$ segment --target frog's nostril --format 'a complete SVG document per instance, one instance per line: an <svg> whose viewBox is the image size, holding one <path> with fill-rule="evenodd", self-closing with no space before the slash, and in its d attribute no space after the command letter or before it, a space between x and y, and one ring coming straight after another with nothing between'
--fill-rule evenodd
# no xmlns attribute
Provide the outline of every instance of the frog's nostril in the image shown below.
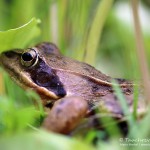
<svg viewBox="0 0 150 150"><path fill-rule="evenodd" d="M2 53L3 54L7 57L9 58L13 58L15 56L13 51L10 51Z"/></svg>

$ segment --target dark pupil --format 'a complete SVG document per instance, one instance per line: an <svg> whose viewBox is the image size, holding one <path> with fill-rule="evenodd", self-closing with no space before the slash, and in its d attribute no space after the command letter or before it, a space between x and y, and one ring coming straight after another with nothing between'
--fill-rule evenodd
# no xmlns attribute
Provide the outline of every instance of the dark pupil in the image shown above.
<svg viewBox="0 0 150 150"><path fill-rule="evenodd" d="M31 54L27 52L22 55L22 59L25 61L31 61L33 58Z"/></svg>

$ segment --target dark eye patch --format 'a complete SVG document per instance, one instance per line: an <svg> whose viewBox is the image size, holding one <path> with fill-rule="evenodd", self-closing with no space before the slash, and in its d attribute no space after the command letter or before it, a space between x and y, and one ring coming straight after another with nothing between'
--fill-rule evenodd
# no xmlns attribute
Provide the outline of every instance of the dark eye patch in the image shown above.
<svg viewBox="0 0 150 150"><path fill-rule="evenodd" d="M54 92L56 95L62 97L66 95L66 92L63 86L63 85L59 79L59 78L56 74L54 70L52 69L47 65L45 63L42 59L39 59L39 61L38 65L35 66L31 68L27 68L27 72L31 74L30 75L33 81L38 85L42 87L44 87L50 91Z"/></svg>

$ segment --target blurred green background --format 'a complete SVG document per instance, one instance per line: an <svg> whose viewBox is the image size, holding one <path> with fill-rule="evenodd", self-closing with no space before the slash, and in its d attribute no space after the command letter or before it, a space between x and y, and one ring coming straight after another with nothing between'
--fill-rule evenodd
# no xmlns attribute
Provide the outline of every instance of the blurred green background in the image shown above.
<svg viewBox="0 0 150 150"><path fill-rule="evenodd" d="M4 31L9 29L16 28L28 22L33 17L39 18L41 22L39 26L41 30L41 35L29 43L28 43L27 47L45 41L50 41L55 43L60 49L63 54L67 56L81 61L85 61L96 67L96 68L109 75L116 78L124 78L137 80L140 79L139 66L139 60L137 59L136 52L135 40L133 22L130 0L109 0L104 2L104 0L0 0L0 30ZM146 53L148 60L148 64L150 64L150 30L149 26L150 18L150 4L149 0L140 1L140 17ZM0 93L10 94L11 98L24 105L30 103L30 98L21 91L14 83L9 80L7 76L5 78L5 83L2 77L3 71L1 71L0 78ZM12 123L6 131L14 131L14 124L15 124L14 118L22 122L22 118L19 120L18 114L24 114L24 111L15 112L16 108L16 102L14 107L11 103L1 109L0 114L4 113L5 107L10 108L12 114L15 114L13 119L12 116L6 117L9 121L5 123L11 122ZM31 118L37 116L37 112L30 117L30 114L26 114L25 118L29 118L23 122L25 123L29 121L31 123ZM98 44L92 48L92 43L98 41ZM21 123L17 130L24 127ZM0 131L5 130L2 125ZM29 112L28 108L25 112Z"/></svg>

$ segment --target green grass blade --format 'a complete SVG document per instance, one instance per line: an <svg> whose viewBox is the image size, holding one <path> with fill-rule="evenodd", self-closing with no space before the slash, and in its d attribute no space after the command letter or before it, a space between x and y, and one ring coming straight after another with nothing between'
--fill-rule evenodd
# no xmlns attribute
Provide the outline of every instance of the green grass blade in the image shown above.
<svg viewBox="0 0 150 150"><path fill-rule="evenodd" d="M139 95L139 87L135 85L134 88L134 94L133 107L133 118L136 120L138 116L137 115L138 99Z"/></svg>
<svg viewBox="0 0 150 150"><path fill-rule="evenodd" d="M125 98L118 84L115 80L112 80L113 85L112 83L113 87L113 88L118 98L122 108L125 115L126 117L127 115L128 120L127 120L129 124L129 128L132 128L130 127L134 126L134 121L133 116L132 116L128 106Z"/></svg>
<svg viewBox="0 0 150 150"><path fill-rule="evenodd" d="M97 6L97 11L91 26L91 29L90 29L87 41L86 50L85 62L87 62L91 64L94 64L96 53L99 43L100 38L102 33L103 25L104 27L105 21L106 19L110 9L113 3L113 0L102 0L101 2L100 0L98 7Z"/></svg>

